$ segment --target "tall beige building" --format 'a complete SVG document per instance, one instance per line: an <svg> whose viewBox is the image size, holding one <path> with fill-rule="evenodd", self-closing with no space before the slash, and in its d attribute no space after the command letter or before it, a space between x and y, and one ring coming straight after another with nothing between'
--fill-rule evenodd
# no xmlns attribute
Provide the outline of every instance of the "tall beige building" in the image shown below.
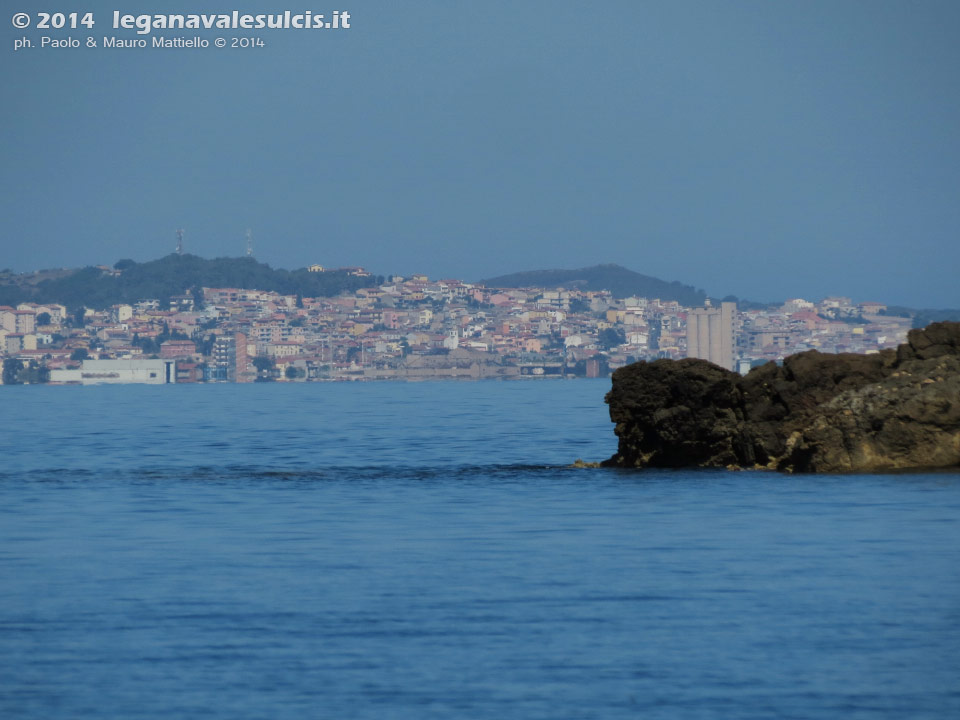
<svg viewBox="0 0 960 720"><path fill-rule="evenodd" d="M708 306L702 308L692 309L687 316L687 357L704 359L726 369L734 370L734 348L733 321L737 303L723 302L719 308Z"/></svg>

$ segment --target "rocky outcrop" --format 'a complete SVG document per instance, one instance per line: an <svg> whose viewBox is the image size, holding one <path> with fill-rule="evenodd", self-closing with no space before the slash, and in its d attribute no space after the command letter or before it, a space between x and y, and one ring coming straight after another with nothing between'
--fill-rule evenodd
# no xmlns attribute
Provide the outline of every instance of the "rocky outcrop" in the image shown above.
<svg viewBox="0 0 960 720"><path fill-rule="evenodd" d="M743 377L702 360L660 360L627 366L614 372L612 389L606 397L619 441L618 452L603 465L621 467L723 467L776 469L791 472L851 472L960 466L960 323L937 323L909 333L907 342L896 349L869 355L802 353L784 359L782 367L770 362Z"/></svg>

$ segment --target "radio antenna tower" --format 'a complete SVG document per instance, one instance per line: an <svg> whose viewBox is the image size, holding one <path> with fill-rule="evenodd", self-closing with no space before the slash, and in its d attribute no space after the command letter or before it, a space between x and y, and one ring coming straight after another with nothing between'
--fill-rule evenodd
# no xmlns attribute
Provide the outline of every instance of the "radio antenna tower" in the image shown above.
<svg viewBox="0 0 960 720"><path fill-rule="evenodd" d="M252 230L247 228L246 233L246 257L253 257L253 251Z"/></svg>
<svg viewBox="0 0 960 720"><path fill-rule="evenodd" d="M176 229L177 240L178 239L176 251L178 255L182 255L183 249L183 241L184 229Z"/></svg>

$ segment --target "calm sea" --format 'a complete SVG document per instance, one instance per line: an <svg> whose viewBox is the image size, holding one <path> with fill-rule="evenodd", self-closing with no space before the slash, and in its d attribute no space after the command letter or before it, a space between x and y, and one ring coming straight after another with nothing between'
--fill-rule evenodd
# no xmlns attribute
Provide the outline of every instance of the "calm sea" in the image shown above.
<svg viewBox="0 0 960 720"><path fill-rule="evenodd" d="M960 474L790 477L764 473L615 471L567 468L575 458L601 459L613 453L615 441L602 399L609 381L526 382L0 388L0 718L497 718L844 718L960 718Z"/></svg>

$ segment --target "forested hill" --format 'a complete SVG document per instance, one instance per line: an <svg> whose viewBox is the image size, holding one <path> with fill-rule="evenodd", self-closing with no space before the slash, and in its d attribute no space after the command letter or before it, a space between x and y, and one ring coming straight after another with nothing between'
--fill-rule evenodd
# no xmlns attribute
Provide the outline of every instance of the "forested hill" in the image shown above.
<svg viewBox="0 0 960 720"><path fill-rule="evenodd" d="M249 257L206 259L188 254L180 255L172 254L163 258L143 263L122 259L114 267L120 273L110 273L95 267L89 267L33 282L24 281L23 276L5 275L0 278L0 305L14 305L21 302L56 302L71 307L81 306L100 309L119 303L131 303L148 299L157 299L165 302L172 296L199 290L203 287L227 287L262 290L306 297L330 296L376 284L378 277L355 277L344 271L313 273L304 268L291 271L272 268Z"/></svg>
<svg viewBox="0 0 960 720"><path fill-rule="evenodd" d="M514 288L525 287L564 288L586 290L608 290L617 298L634 296L676 301L687 306L702 305L706 297L704 291L676 282L669 282L635 272L615 264L607 264L574 270L544 270L514 273L481 281L488 287Z"/></svg>

